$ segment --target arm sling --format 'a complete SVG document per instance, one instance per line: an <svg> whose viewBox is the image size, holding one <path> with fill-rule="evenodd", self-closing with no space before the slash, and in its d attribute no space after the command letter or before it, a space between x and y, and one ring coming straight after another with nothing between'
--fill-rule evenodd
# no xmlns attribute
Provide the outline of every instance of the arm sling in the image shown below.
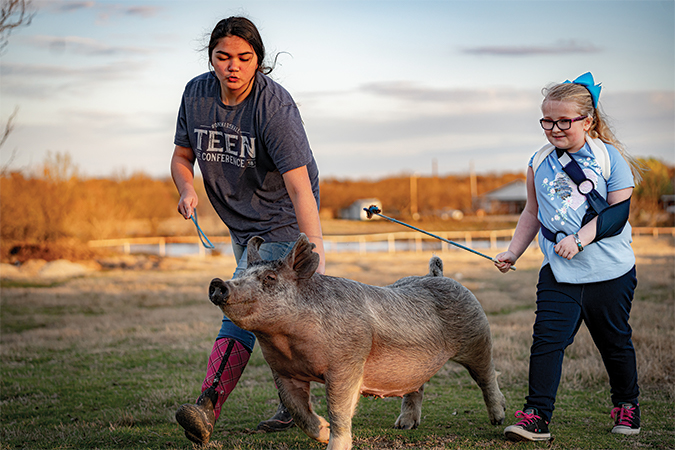
<svg viewBox="0 0 675 450"><path fill-rule="evenodd" d="M555 148L556 155L564 171L577 186L577 190L586 197L589 207L582 220L582 227L597 216L596 235L593 242L620 234L628 220L630 209L630 198L610 206L603 196L598 193L592 180L588 179L579 165L569 154L566 150ZM542 236L554 243L558 242L568 234L561 231L554 232L541 225Z"/></svg>

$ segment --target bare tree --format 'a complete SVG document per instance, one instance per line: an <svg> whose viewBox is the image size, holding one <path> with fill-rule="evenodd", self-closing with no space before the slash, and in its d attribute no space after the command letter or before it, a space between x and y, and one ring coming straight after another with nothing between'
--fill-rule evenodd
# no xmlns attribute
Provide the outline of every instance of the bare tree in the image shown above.
<svg viewBox="0 0 675 450"><path fill-rule="evenodd" d="M0 53L8 46L9 37L13 30L22 26L28 26L37 12L33 8L31 0L2 0L2 6L0 10Z"/></svg>
<svg viewBox="0 0 675 450"><path fill-rule="evenodd" d="M14 120L18 113L18 107L15 107L14 111L9 117L5 125L4 129L0 135L0 149L3 147L14 127ZM9 168L11 164L16 156L17 151L18 150L14 149L11 154L7 161L3 163L0 167L0 176L5 176L9 172Z"/></svg>
<svg viewBox="0 0 675 450"><path fill-rule="evenodd" d="M0 9L0 56L8 44L10 35L14 29L23 26L28 26L37 12L33 9L32 0L2 0L2 5ZM9 117L0 135L0 149L3 147L14 127L14 121L19 110L17 106ZM5 176L18 151L14 149L8 160L0 166L0 176Z"/></svg>

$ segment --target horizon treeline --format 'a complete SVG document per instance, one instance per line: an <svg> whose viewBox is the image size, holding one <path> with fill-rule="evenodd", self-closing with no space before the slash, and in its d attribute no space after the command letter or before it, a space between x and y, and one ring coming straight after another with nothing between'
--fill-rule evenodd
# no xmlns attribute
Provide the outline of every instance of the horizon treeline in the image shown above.
<svg viewBox="0 0 675 450"><path fill-rule="evenodd" d="M73 239L83 242L90 240L134 236L157 236L162 229L160 224L168 219L179 218L176 208L179 196L170 177L159 179L140 173L129 175L116 175L106 178L87 178L80 175L67 154L50 154L41 166L31 172L2 170L0 174L0 239L4 242L47 242L65 239ZM354 180L327 178L320 181L322 218L336 218L339 210L362 198L378 198L391 216L408 219L411 211L411 176L403 174L374 180ZM416 176L416 208L423 220L441 209L460 209L466 215L474 215L472 194L479 196L515 180L525 178L523 173L476 174L473 194L470 175ZM675 168L655 159L641 160L646 170L643 175L644 180L635 189L632 202L631 223L635 226L672 225L672 214L663 221L662 195L672 194ZM218 220L209 203L201 180L196 180L195 187L200 199L199 213L201 218Z"/></svg>

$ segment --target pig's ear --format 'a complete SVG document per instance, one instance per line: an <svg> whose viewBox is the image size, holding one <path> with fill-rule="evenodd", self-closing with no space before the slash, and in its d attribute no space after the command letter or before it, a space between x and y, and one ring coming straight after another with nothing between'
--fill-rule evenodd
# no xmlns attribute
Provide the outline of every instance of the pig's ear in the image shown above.
<svg viewBox="0 0 675 450"><path fill-rule="evenodd" d="M261 245L264 241L264 239L258 236L254 236L248 241L247 246L247 265L250 265L255 262L262 260L262 259L258 251Z"/></svg>
<svg viewBox="0 0 675 450"><path fill-rule="evenodd" d="M319 264L320 256L316 253L312 251L316 246L308 240L305 234L301 233L299 238L296 242L291 252L287 258L288 263L296 273L299 279L306 279L311 277L315 272Z"/></svg>

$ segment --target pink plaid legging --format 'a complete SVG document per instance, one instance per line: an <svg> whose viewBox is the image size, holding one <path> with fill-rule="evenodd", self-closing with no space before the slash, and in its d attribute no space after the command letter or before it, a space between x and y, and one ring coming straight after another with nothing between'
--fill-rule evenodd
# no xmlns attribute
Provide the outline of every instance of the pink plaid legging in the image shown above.
<svg viewBox="0 0 675 450"><path fill-rule="evenodd" d="M235 387L245 368L251 355L242 344L235 340L235 343L216 390L218 394L218 399L214 409L215 420L220 416L221 407ZM222 338L216 340L209 358L207 369L207 374L202 386L202 392L212 385L216 374L218 370L230 339L228 338Z"/></svg>

